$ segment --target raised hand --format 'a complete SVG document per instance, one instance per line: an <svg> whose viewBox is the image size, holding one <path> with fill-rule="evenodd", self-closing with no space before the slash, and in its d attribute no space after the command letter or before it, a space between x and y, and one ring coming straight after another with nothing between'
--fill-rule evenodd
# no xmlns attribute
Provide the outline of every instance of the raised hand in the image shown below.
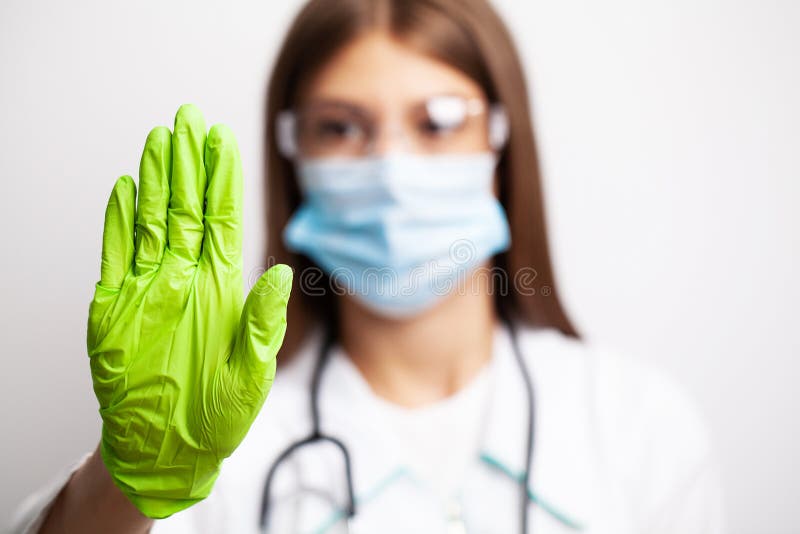
<svg viewBox="0 0 800 534"><path fill-rule="evenodd" d="M125 175L116 182L106 209L100 281L90 307L87 342L93 382L103 421L101 457L115 482L143 514L157 519L168 516L207 497L216 479L223 459L231 454L247 433L268 394L275 374L275 358L286 329L286 307L293 277L289 266L275 265L260 278L243 304L242 286L242 173L238 149L232 132L223 125L214 125L208 133L200 110L186 104L177 111L173 133L163 126L150 131L141 160L138 198L133 180Z"/></svg>

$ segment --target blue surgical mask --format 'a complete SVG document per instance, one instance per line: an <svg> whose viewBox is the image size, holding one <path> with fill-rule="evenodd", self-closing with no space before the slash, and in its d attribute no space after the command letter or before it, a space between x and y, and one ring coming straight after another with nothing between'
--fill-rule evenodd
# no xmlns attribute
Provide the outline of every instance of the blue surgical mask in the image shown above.
<svg viewBox="0 0 800 534"><path fill-rule="evenodd" d="M509 248L510 236L506 216L492 189L496 156L490 152L474 154L434 156L397 154L357 159L322 159L297 161L296 169L304 199L284 230L284 241L289 249L307 255L343 290L355 296L367 307L384 316L403 317L419 313L459 288L466 275L493 255Z"/></svg>

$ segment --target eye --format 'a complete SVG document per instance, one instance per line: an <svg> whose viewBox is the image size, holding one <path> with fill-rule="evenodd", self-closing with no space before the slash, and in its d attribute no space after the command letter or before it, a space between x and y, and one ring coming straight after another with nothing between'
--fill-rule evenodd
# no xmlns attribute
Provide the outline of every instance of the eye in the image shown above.
<svg viewBox="0 0 800 534"><path fill-rule="evenodd" d="M321 138L338 139L352 138L360 135L360 128L356 124L347 121L332 119L319 120L315 128L316 136Z"/></svg>
<svg viewBox="0 0 800 534"><path fill-rule="evenodd" d="M427 117L420 121L418 128L421 134L427 137L443 137L450 134L455 131L461 126L461 122L453 123L447 123L440 121L436 121L429 117Z"/></svg>

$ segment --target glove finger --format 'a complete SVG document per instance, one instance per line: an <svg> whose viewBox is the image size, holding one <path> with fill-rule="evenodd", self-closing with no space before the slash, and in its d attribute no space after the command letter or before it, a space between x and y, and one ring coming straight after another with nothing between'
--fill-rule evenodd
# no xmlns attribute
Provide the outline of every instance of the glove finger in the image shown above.
<svg viewBox="0 0 800 534"><path fill-rule="evenodd" d="M235 137L227 126L219 124L213 126L209 132L205 149L205 164L206 174L209 178L208 188L206 193L205 230L203 245L203 258L214 267L223 266L228 267L232 266L240 268L242 243L242 207L243 201L241 160Z"/></svg>
<svg viewBox="0 0 800 534"><path fill-rule="evenodd" d="M167 229L169 249L179 257L194 262L199 258L203 235L203 206L206 184L206 176L203 161L206 136L206 125L202 114L196 106L189 104L180 107L176 115L172 141L172 169L170 181L170 194Z"/></svg>
<svg viewBox="0 0 800 534"><path fill-rule="evenodd" d="M273 380L276 363L275 358L282 343L286 329L286 310L292 286L292 269L286 265L280 264L273 267L262 275L249 294L243 310L239 333L230 363L248 378L237 381L245 388L262 388L258 391L246 391L240 392L246 397L258 392L265 396Z"/></svg>
<svg viewBox="0 0 800 534"><path fill-rule="evenodd" d="M161 263L166 245L167 233L167 211L170 191L169 180L172 162L172 134L167 127L157 127L150 132L147 138L140 163L139 178L139 190L136 221L136 243L135 266L136 274L139 275L154 269Z"/></svg>
<svg viewBox="0 0 800 534"><path fill-rule="evenodd" d="M105 214L101 263L101 270L100 285L109 289L120 289L132 262L134 246L133 240L136 188L131 176L122 176L116 182L109 199Z"/></svg>

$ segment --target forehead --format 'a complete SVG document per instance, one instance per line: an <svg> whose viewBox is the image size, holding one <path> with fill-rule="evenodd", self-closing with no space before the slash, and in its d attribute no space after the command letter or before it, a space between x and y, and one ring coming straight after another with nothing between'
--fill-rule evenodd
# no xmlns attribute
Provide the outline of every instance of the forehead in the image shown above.
<svg viewBox="0 0 800 534"><path fill-rule="evenodd" d="M441 94L454 94L470 97L484 97L482 88L473 80L458 70L443 62L420 53L383 32L376 31L364 34L337 52L311 79L304 89L302 98L305 102L330 99L351 102L371 107L389 107L399 104L414 104L431 96Z"/></svg>

